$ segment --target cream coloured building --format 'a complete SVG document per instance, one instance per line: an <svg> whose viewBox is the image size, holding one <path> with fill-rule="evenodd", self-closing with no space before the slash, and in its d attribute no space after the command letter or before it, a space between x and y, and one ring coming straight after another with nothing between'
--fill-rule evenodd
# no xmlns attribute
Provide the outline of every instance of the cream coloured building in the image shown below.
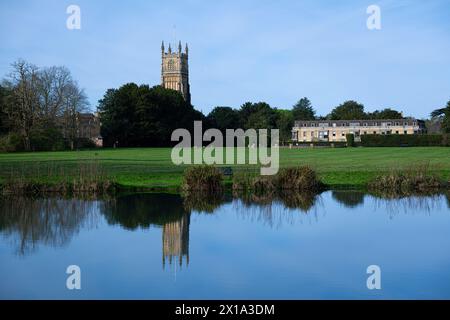
<svg viewBox="0 0 450 320"><path fill-rule="evenodd" d="M292 131L292 140L299 142L346 142L346 134L354 134L355 141L359 141L361 135L370 134L378 134L382 135L393 134L420 134L426 132L424 121L413 118L405 118L401 119L384 119L362 120L324 120L302 121L296 121Z"/></svg>
<svg viewBox="0 0 450 320"><path fill-rule="evenodd" d="M162 58L161 69L161 85L165 88L175 90L181 93L186 101L190 103L190 89L189 82L188 59L188 48L187 43L183 53L182 50L181 42L179 42L177 52L173 52L169 43L168 52L165 51L164 41L162 42L161 49Z"/></svg>

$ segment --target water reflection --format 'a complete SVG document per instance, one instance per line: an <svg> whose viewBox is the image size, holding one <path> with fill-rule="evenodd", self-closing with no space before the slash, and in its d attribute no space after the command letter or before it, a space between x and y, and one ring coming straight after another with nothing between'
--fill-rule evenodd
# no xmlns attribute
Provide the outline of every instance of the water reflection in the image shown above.
<svg viewBox="0 0 450 320"><path fill-rule="evenodd" d="M163 254L162 258L163 268L164 268L166 264L166 259L171 265L173 260L177 260L180 267L182 266L184 257L186 265L189 265L189 236L190 214L184 214L180 220L172 222L165 223L163 226L163 231L162 236L163 240Z"/></svg>
<svg viewBox="0 0 450 320"><path fill-rule="evenodd" d="M231 204L232 210L242 217L274 227L280 226L284 223L291 224L300 215L316 218L323 196L316 194L287 192L280 194L276 193L256 194L193 194L183 197L177 194L136 194L124 195L98 201L55 198L0 198L0 234L11 241L16 252L21 255L32 253L41 245L56 247L65 246L83 228L94 228L102 216L108 225L117 225L127 230L146 229L153 227L161 229L162 265L170 264L189 265L189 246L191 214L214 213L224 205ZM357 191L331 191L331 199L347 208L373 205L373 210L382 209L391 217L400 212L413 212L430 213L443 205L450 208L450 191L440 195L424 196L414 196L395 198L384 198L377 195L370 195Z"/></svg>
<svg viewBox="0 0 450 320"><path fill-rule="evenodd" d="M190 210L185 210L185 202L179 195L171 194L131 194L102 202L101 211L109 224L118 224L124 228L130 230L134 230L138 228L148 229L152 226L158 227L162 227L162 262L164 268L167 260L171 265L173 261L181 266L184 260L187 266L189 263L189 238Z"/></svg>
<svg viewBox="0 0 450 320"><path fill-rule="evenodd" d="M35 251L39 244L47 245L55 247L60 247L66 245L74 235L78 233L81 228L95 226L97 222L97 202L73 199L47 198L0 198L0 232L4 237L13 241L18 254L23 255Z"/></svg>
<svg viewBox="0 0 450 320"><path fill-rule="evenodd" d="M350 208L354 208L364 204L364 201L365 193L358 191L349 190L345 190L343 191L332 191L332 196L334 200L341 204L345 207Z"/></svg>

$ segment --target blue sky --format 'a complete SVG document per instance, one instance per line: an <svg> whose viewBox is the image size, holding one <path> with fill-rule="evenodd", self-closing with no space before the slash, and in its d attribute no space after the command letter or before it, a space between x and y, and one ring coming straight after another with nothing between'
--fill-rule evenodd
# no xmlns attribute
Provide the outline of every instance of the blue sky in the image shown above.
<svg viewBox="0 0 450 320"><path fill-rule="evenodd" d="M4 77L10 70L10 64L20 57L39 66L66 65L87 93L93 109L106 90L128 82L145 83L155 85L160 83L160 46L162 40L176 44L179 39L190 44L190 78L192 101L195 107L207 113L216 105L238 107L246 101L265 101L274 107L289 108L301 97L307 96L320 114L326 114L335 106L346 100L353 99L363 103L368 111L391 106L419 118L428 116L432 109L443 106L450 98L450 0L407 0L385 1L346 0L336 1L264 1L207 1L203 0L171 1L44 0L34 1L12 1L0 0L0 76ZM71 3L81 7L81 30L67 30L66 25L66 9ZM367 30L367 7L373 3L381 7L381 30Z"/></svg>

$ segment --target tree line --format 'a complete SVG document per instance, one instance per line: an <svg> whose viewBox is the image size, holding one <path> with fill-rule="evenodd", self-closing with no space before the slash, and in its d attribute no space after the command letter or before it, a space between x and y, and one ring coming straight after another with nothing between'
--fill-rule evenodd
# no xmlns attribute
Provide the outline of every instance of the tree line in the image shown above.
<svg viewBox="0 0 450 320"><path fill-rule="evenodd" d="M70 71L65 67L50 67L40 68L23 60L18 60L12 64L12 72L1 82L0 89L0 148L9 151L54 150L68 148L74 148L77 137L77 114L85 110L88 106L88 101L84 92L72 77Z"/></svg>
<svg viewBox="0 0 450 320"><path fill-rule="evenodd" d="M276 128L280 130L280 143L285 144L290 141L292 128L296 120L337 120L394 119L403 117L401 112L393 108L387 108L369 112L365 111L363 104L352 100L347 101L333 108L330 113L324 116L318 115L310 100L304 97L289 109L272 108L267 102L246 102L238 108L227 106L218 106L206 115L184 100L179 92L158 86L140 85L129 83L117 88L108 89L98 103L97 109L99 113L104 147L159 147L172 145L171 134L176 128L185 128L192 131L194 120L203 121L203 129L216 128L225 133L225 129L272 129ZM73 149L79 147L77 114L87 110L89 106L86 95L65 67L51 67L41 68L22 60L12 63L12 71L0 84L0 151ZM450 100L446 106L433 111L431 115L441 126L443 132L450 133Z"/></svg>
<svg viewBox="0 0 450 320"><path fill-rule="evenodd" d="M314 120L318 119L343 120L366 119L396 119L402 117L402 113L398 111L388 108L371 112L365 112L363 105L355 101L347 101L336 107L327 116L318 116L309 99L305 97L299 100L290 110L271 108L268 104L263 102L255 103L246 102L238 109L234 109L230 107L216 107L208 114L207 118L213 127L223 130L227 128L241 128L245 129L252 128L278 128L280 131L280 143L287 143L291 138L291 133L295 120Z"/></svg>

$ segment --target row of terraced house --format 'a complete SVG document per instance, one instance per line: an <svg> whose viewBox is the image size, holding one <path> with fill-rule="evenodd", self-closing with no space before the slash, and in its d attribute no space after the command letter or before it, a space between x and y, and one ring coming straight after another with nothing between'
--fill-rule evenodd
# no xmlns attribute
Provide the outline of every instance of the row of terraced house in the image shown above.
<svg viewBox="0 0 450 320"><path fill-rule="evenodd" d="M411 117L407 118L397 119L350 120L324 120L302 121L296 121L292 131L292 140L298 142L346 142L346 134L354 134L355 141L359 141L362 135L374 134L383 135L397 134L404 135L421 134L426 133L425 122Z"/></svg>

